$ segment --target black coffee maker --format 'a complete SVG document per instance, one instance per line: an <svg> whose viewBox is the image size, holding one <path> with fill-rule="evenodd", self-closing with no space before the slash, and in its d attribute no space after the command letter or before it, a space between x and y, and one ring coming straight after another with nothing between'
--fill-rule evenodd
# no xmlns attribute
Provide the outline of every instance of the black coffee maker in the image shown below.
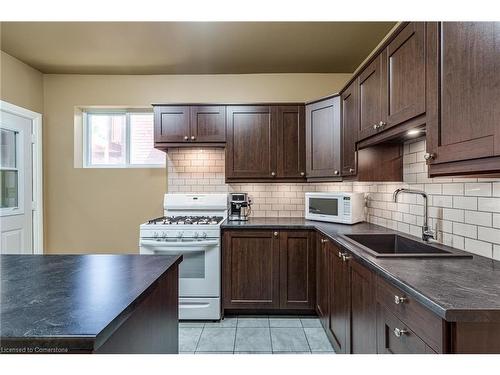
<svg viewBox="0 0 500 375"><path fill-rule="evenodd" d="M249 198L247 193L229 193L229 215L228 220L237 221L246 221L251 213L251 201Z"/></svg>

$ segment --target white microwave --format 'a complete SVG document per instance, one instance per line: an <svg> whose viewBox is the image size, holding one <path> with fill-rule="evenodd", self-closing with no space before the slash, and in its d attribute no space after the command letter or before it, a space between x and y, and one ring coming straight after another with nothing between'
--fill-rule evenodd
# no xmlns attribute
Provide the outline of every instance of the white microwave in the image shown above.
<svg viewBox="0 0 500 375"><path fill-rule="evenodd" d="M344 192L330 193L317 192L319 193L305 193L305 219L348 224L354 224L365 220L365 204L364 193L346 193Z"/></svg>

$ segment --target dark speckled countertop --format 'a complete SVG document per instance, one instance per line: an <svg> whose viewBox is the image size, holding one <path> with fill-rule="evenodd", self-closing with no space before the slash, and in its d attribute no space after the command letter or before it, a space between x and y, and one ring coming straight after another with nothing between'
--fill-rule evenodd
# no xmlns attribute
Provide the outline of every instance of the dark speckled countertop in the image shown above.
<svg viewBox="0 0 500 375"><path fill-rule="evenodd" d="M474 258L427 258L393 259L373 257L361 248L342 238L342 234L359 233L397 233L399 232L373 224L361 223L353 225L337 224L306 220L302 218L251 218L246 222L236 222L230 221L222 223L222 229L313 229L323 234L348 250L354 255L356 259L373 270L379 275L393 283L437 314L448 321L495 321L500 322L500 262L471 254ZM440 247L459 252L441 245Z"/></svg>
<svg viewBox="0 0 500 375"><path fill-rule="evenodd" d="M134 308L149 292L152 285L173 266L181 261L182 256L96 255L0 255L1 280L0 309L0 335L2 339L51 340L65 339L73 349L92 350L96 340L106 340L103 336L111 334L120 322L118 317Z"/></svg>

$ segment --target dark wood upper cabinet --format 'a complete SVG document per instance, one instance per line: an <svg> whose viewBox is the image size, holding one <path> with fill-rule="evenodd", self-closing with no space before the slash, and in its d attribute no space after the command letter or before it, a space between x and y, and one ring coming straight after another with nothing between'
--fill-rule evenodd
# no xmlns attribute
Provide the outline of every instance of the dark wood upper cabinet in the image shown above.
<svg viewBox="0 0 500 375"><path fill-rule="evenodd" d="M226 177L226 181L305 181L305 132L304 105L280 105L258 106L246 105L248 106L227 106Z"/></svg>
<svg viewBox="0 0 500 375"><path fill-rule="evenodd" d="M189 110L189 106L154 106L154 139L155 143L172 143L187 142L190 138L190 129L189 125L190 121Z"/></svg>
<svg viewBox="0 0 500 375"><path fill-rule="evenodd" d="M199 142L226 142L226 115L225 106L192 106L190 109L190 137L195 137L192 140Z"/></svg>
<svg viewBox="0 0 500 375"><path fill-rule="evenodd" d="M154 105L154 139L155 147L162 149L170 147L188 147L193 144L214 145L224 145L226 134L225 106L194 106Z"/></svg>
<svg viewBox="0 0 500 375"><path fill-rule="evenodd" d="M354 176L357 172L357 163L356 144L358 137L359 119L357 82L355 81L349 85L349 86L341 95L342 140L342 176Z"/></svg>
<svg viewBox="0 0 500 375"><path fill-rule="evenodd" d="M429 156L429 172L431 176L465 174L500 173L500 22L444 22L444 23L427 23L427 45L429 64L427 104L428 108L427 123L427 149Z"/></svg>
<svg viewBox="0 0 500 375"><path fill-rule="evenodd" d="M278 309L280 304L279 290L280 282L280 265L280 244L279 237L269 230L261 231L228 231L224 232L223 253L223 304L225 309Z"/></svg>
<svg viewBox="0 0 500 375"><path fill-rule="evenodd" d="M305 166L306 159L305 148L305 110L303 105L292 105L288 106L278 106L276 114L277 116L277 163L277 178L305 178L306 167Z"/></svg>
<svg viewBox="0 0 500 375"><path fill-rule="evenodd" d="M358 141L375 134L384 128L383 102L383 87L384 85L383 76L385 56L385 52L383 52L378 56L363 70L358 79L359 105L359 118Z"/></svg>
<svg viewBox="0 0 500 375"><path fill-rule="evenodd" d="M340 97L335 97L306 105L306 154L307 178L328 178L340 176L341 158L340 147L341 149L340 134Z"/></svg>
<svg viewBox="0 0 500 375"><path fill-rule="evenodd" d="M276 153L277 141L277 136L276 115L272 113L276 110L276 107L270 106L252 106L227 106L227 133L226 156L226 180L242 178L272 179L277 177L277 157Z"/></svg>
<svg viewBox="0 0 500 375"><path fill-rule="evenodd" d="M314 310L315 306L315 259L314 244L311 238L312 236L311 231L280 231L280 308L285 309L299 309Z"/></svg>
<svg viewBox="0 0 500 375"><path fill-rule="evenodd" d="M396 36L386 48L384 56L383 90L382 97L384 101L383 121L386 122L385 129L398 125L425 113L426 106L425 99L426 58L425 53L425 23L421 22L411 22Z"/></svg>

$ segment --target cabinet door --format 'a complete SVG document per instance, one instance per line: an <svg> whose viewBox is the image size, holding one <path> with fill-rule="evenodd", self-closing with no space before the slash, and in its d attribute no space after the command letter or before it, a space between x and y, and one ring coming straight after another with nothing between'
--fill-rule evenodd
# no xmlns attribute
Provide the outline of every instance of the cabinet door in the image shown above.
<svg viewBox="0 0 500 375"><path fill-rule="evenodd" d="M227 132L226 155L226 178L247 178L270 179L275 178L277 174L276 162L277 128L275 122L276 115L272 113L275 107L267 106L227 106Z"/></svg>
<svg viewBox="0 0 500 375"><path fill-rule="evenodd" d="M307 231L280 231L280 308L285 309L302 309L313 310L315 303L315 287L314 270L315 266L314 247L311 238L311 233Z"/></svg>
<svg viewBox="0 0 500 375"><path fill-rule="evenodd" d="M224 233L223 254L223 304L225 309L264 309L279 308L279 237L272 231L245 231L229 231Z"/></svg>
<svg viewBox="0 0 500 375"><path fill-rule="evenodd" d="M340 98L336 97L315 103L306 106L306 149L307 177L331 177L340 176Z"/></svg>
<svg viewBox="0 0 500 375"><path fill-rule="evenodd" d="M436 354L428 345L393 314L379 304L377 304L377 352L380 354Z"/></svg>
<svg viewBox="0 0 500 375"><path fill-rule="evenodd" d="M330 265L328 253L328 248L326 244L327 240L318 235L316 249L317 247L316 260L316 311L324 328L327 329L329 320L329 287L330 289L329 280L329 265Z"/></svg>
<svg viewBox="0 0 500 375"><path fill-rule="evenodd" d="M226 117L225 106L192 106L190 112L190 139L196 142L226 142Z"/></svg>
<svg viewBox="0 0 500 375"><path fill-rule="evenodd" d="M342 128L342 176L354 176L357 172L357 163L356 142L358 138L359 116L358 96L357 87L358 83L355 81L341 94Z"/></svg>
<svg viewBox="0 0 500 375"><path fill-rule="evenodd" d="M384 101L385 129L394 126L416 117L425 113L425 86L426 70L425 66L426 62L425 57L425 24L422 22L411 22L405 27L387 47L384 66L384 74L387 78L384 82L384 90L383 97Z"/></svg>
<svg viewBox="0 0 500 375"><path fill-rule="evenodd" d="M500 155L500 22L444 22L444 23L427 23L427 47L429 62L428 94L427 151L434 155L430 165L451 162L463 161ZM488 167L487 161L474 166L471 170L459 169L464 174L476 172ZM499 169L497 160L495 169Z"/></svg>
<svg viewBox="0 0 500 375"><path fill-rule="evenodd" d="M358 80L359 94L359 113L360 117L359 122L358 140L362 140L374 134L383 129L383 127L376 128L383 121L382 108L383 74L382 64L385 55L383 51L379 56L366 67L360 75Z"/></svg>
<svg viewBox="0 0 500 375"><path fill-rule="evenodd" d="M190 139L189 118L189 106L154 106L154 139L155 143L173 143L186 142Z"/></svg>
<svg viewBox="0 0 500 375"><path fill-rule="evenodd" d="M277 128L278 177L285 178L305 178L305 119L304 106L277 106Z"/></svg>
<svg viewBox="0 0 500 375"><path fill-rule="evenodd" d="M374 275L370 270L351 258L348 263L349 280L350 290L350 331L348 335L350 339L350 353L355 354L373 354L377 353L376 324L375 280Z"/></svg>
<svg viewBox="0 0 500 375"><path fill-rule="evenodd" d="M348 300L349 296L349 288L347 275L346 264L339 255L340 249L328 241L328 249L330 264L330 277L329 286L330 290L329 297L329 334L333 338L332 343L336 353L349 353L347 340L349 320Z"/></svg>

